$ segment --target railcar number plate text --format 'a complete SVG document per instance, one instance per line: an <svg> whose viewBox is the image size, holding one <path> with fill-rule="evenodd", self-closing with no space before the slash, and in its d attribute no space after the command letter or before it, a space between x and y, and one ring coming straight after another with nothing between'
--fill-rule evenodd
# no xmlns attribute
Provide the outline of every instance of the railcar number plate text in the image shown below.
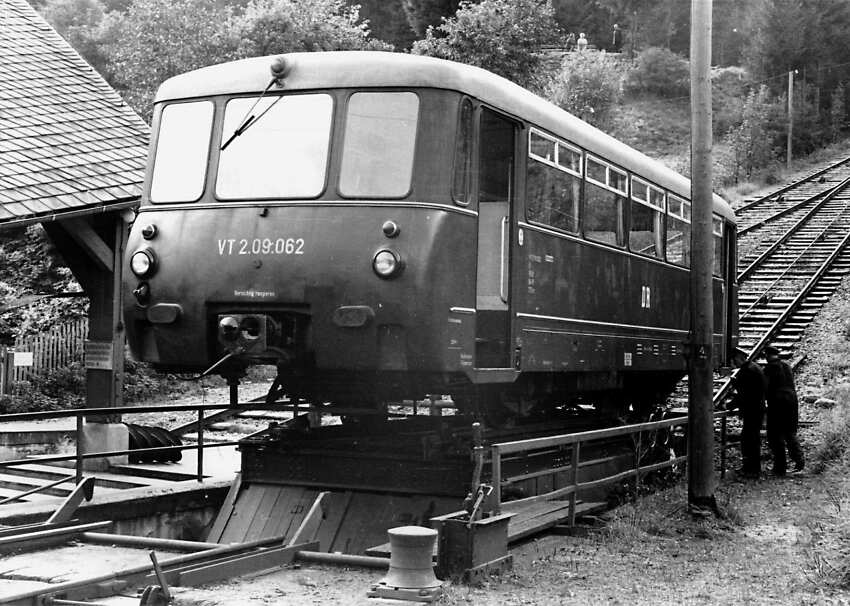
<svg viewBox="0 0 850 606"><path fill-rule="evenodd" d="M281 238L273 239L269 238L239 239L217 239L219 256L234 255L303 255L305 243L304 238Z"/></svg>

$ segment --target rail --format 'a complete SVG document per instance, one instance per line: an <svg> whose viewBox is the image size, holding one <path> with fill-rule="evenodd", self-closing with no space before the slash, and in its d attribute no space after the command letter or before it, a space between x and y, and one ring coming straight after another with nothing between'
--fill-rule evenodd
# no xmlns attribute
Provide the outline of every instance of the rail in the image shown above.
<svg viewBox="0 0 850 606"><path fill-rule="evenodd" d="M771 192L767 195L743 204L736 209L736 213L748 210L768 200L775 199L776 197L788 192L804 183L811 181L847 163L850 158L845 158L838 161L818 170L799 181L795 181L787 184Z"/></svg>
<svg viewBox="0 0 850 606"><path fill-rule="evenodd" d="M642 438L645 433L667 429L671 431L676 427L686 426L688 422L687 416L604 429L493 444L490 448L491 475L497 512L501 511L502 506L508 504L512 507L520 505L569 497L569 524L574 526L578 491L626 480L632 480L637 488L641 475L676 465L687 461L687 455L677 455L666 460L645 465L641 464L642 453L641 448ZM631 435L635 437L634 466L609 476L583 482L579 482L579 468L599 461L580 462L581 447L590 442ZM570 464L508 478L502 478L502 461L506 455L526 454L545 449L570 449ZM539 495L502 503L502 484L566 472L569 478L566 485ZM720 421L720 458L721 476L725 475L727 439L727 411L714 412L714 422ZM557 483L553 477L553 487Z"/></svg>

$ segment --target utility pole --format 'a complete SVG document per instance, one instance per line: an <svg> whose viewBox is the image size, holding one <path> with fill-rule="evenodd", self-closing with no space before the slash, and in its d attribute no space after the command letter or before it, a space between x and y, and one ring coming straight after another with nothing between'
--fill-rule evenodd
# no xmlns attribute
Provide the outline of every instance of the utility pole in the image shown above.
<svg viewBox="0 0 850 606"><path fill-rule="evenodd" d="M792 141L793 119L793 92L794 70L788 72L788 80L787 107L788 117L787 140L787 144L786 165L789 170L791 168L792 152Z"/></svg>
<svg viewBox="0 0 850 606"><path fill-rule="evenodd" d="M713 387L712 355L713 319L712 269L713 259L712 211L713 207L712 184L712 132L710 71L711 47L712 0L691 0L691 147L692 169L691 194L692 207L691 220L691 322L688 352L689 371L688 508L693 513L716 512L714 464Z"/></svg>

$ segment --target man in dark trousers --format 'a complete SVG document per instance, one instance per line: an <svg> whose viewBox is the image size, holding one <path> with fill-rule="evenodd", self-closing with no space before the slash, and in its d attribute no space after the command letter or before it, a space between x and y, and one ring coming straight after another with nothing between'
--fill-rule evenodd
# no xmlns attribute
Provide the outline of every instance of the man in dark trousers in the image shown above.
<svg viewBox="0 0 850 606"><path fill-rule="evenodd" d="M623 33L618 24L614 24L612 32L612 44L611 51L617 53L621 52L623 43Z"/></svg>
<svg viewBox="0 0 850 606"><path fill-rule="evenodd" d="M795 471L801 471L804 467L804 461L797 435L799 406L793 376L793 372L789 364L780 359L780 354L777 348L770 346L764 350L767 362L764 372L767 379L767 430L768 442L774 458L773 473L778 476L784 476L787 470L786 455L786 446L791 459L795 464Z"/></svg>
<svg viewBox="0 0 850 606"><path fill-rule="evenodd" d="M766 378L760 366L756 363L748 359L748 353L736 347L733 351L732 362L738 369L733 381L736 393L731 402L730 408L738 410L743 422L741 437L742 468L741 473L746 476L758 477L761 471L761 440L760 433L764 419L765 405Z"/></svg>

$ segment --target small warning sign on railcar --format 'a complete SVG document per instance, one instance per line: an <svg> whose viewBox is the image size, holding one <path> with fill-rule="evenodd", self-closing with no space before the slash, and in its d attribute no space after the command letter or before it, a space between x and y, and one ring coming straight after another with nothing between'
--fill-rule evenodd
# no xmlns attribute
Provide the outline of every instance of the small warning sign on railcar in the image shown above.
<svg viewBox="0 0 850 606"><path fill-rule="evenodd" d="M113 346L112 342L104 342L85 340L85 365L86 369L106 370L113 370Z"/></svg>

